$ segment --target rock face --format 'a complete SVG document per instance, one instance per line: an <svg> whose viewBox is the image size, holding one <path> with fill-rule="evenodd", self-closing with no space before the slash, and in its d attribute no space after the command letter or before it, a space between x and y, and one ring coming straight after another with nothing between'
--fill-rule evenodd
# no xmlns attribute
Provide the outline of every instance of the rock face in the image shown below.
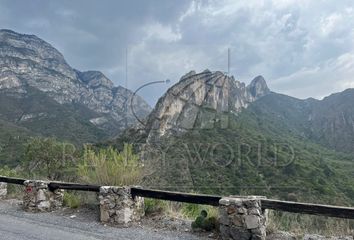
<svg viewBox="0 0 354 240"><path fill-rule="evenodd" d="M331 149L341 152L350 153L354 153L354 104L354 89L348 89L342 92L333 94L321 100L311 99L312 98L303 100L280 94L274 93L269 94L263 97L261 101L258 101L248 108L255 115L264 123L272 119L280 122L279 127L283 124L283 133L290 132Z"/></svg>
<svg viewBox="0 0 354 240"><path fill-rule="evenodd" d="M311 112L307 119L311 125L310 132L312 133L310 137L317 142L338 151L349 153L354 153L354 107L353 103L354 99L354 89L347 89L347 90L329 96L320 101L312 100L306 100L306 103L311 106Z"/></svg>
<svg viewBox="0 0 354 240"><path fill-rule="evenodd" d="M94 71L81 72L70 67L65 60L62 54L46 42L33 35L27 35L21 34L8 30L0 30L0 94L5 94L22 98L29 94L31 88L42 92L62 105L67 104L80 104L99 114L99 118L91 119L91 123L107 131L111 131L110 126L105 123L113 120L118 127L118 131L126 127L126 123L133 124L136 120L132 113L130 104L133 93L129 90L119 86L115 87L113 83L105 75L100 72ZM135 111L140 118L144 117L151 111L149 106L140 96L135 96L133 102Z"/></svg>
<svg viewBox="0 0 354 240"><path fill-rule="evenodd" d="M259 76L254 79L248 86L221 72L213 72L206 70L198 74L193 71L183 76L179 82L169 89L165 95L160 99L148 119L147 128L150 131L148 141L153 141L162 136L167 134L184 132L194 129L209 129L218 126L224 128L228 128L228 117L230 113L237 115L242 109L247 108L249 104L266 95L270 92L263 77Z"/></svg>
<svg viewBox="0 0 354 240"><path fill-rule="evenodd" d="M257 99L269 93L270 91L266 83L265 79L261 76L257 76L247 87L248 90L254 98L255 99Z"/></svg>

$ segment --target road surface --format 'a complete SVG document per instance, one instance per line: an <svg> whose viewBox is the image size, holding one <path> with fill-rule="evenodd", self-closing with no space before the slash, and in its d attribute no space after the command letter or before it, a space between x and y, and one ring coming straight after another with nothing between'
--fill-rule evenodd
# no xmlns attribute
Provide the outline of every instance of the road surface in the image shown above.
<svg viewBox="0 0 354 240"><path fill-rule="evenodd" d="M68 213L54 212L56 213L38 213L36 214L23 212L15 202L4 201L0 201L0 239L3 240L96 240L100 239L108 240L112 239L117 240L163 240L193 240L208 239L205 237L197 236L191 233L167 231L163 230L158 230L147 227L143 227L137 226L129 228L119 228L104 226L91 217L84 214L79 214L72 219Z"/></svg>

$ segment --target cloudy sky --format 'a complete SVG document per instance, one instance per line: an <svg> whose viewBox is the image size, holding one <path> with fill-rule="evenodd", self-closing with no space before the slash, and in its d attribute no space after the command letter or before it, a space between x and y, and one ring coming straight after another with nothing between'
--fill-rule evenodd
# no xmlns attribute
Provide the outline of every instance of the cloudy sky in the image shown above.
<svg viewBox="0 0 354 240"><path fill-rule="evenodd" d="M118 85L125 86L125 49L128 49L128 88L133 90L145 83L169 79L172 83L151 85L140 92L152 105L171 84L178 81L181 76L191 70L201 71L205 69L227 71L227 49L231 48L231 73L239 80L247 83L257 75L263 75L273 91L301 98L313 97L321 98L331 93L354 87L354 2L350 0L331 1L323 0L263 0L217 0L213 1L189 0L103 0L51 0L0 0L0 28L7 28L23 33L34 34L50 43L64 54L65 58L71 66L80 70L100 70Z"/></svg>

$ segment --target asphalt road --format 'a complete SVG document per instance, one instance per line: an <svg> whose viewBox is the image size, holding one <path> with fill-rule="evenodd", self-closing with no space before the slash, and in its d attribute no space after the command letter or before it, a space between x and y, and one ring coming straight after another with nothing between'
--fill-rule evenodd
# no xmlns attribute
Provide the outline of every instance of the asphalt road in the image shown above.
<svg viewBox="0 0 354 240"><path fill-rule="evenodd" d="M107 240L112 239L116 240L120 239L137 240L188 240L199 240L204 238L189 233L158 230L146 227L142 227L138 226L129 228L119 228L104 226L90 217L83 214L72 219L71 220L70 215L61 213L38 213L36 214L23 212L17 204L6 201L0 201L0 239L3 240L95 240L102 239Z"/></svg>

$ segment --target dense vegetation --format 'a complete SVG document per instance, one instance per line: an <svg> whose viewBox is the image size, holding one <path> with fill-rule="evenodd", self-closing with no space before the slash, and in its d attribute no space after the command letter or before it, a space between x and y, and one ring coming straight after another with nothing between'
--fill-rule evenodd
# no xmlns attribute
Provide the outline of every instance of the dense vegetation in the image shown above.
<svg viewBox="0 0 354 240"><path fill-rule="evenodd" d="M154 162L155 170L152 176L149 176L147 185L155 185L159 188L164 188L189 191L191 190L205 193L222 194L249 194L264 195L281 199L300 200L337 204L353 204L354 194L352 171L354 163L350 157L330 151L318 145L298 139L289 137L285 138L279 136L275 139L256 131L242 127L243 123L238 121L233 129L216 129L191 132L180 138L176 137L173 142L165 143L159 146L162 150L149 159ZM159 153L164 154L162 158L156 157Z"/></svg>
<svg viewBox="0 0 354 240"><path fill-rule="evenodd" d="M216 123L213 129L196 129L183 134L170 135L155 143L145 144L146 134L135 134L131 131L126 134L116 141L107 143L121 149L121 142L127 142L135 144L137 150L141 149L145 167L144 184L151 187L183 191L192 191L215 194L256 194L279 199L304 201L342 205L354 205L354 164L353 155L334 151L319 142L315 141L310 133L307 118L307 113L302 101L282 95L272 94L254 103L247 109L236 115L228 114L228 127L223 128Z"/></svg>
<svg viewBox="0 0 354 240"><path fill-rule="evenodd" d="M138 155L134 154L131 145L124 145L123 149L121 152L111 148L104 148L100 149L94 148L90 145L86 145L82 148L78 148L74 145L70 143L60 141L54 138L49 138L33 137L23 144L23 153L21 157L22 160L15 169L5 165L0 168L0 173L4 175L19 176L31 179L43 179L59 181L65 181L89 183L103 185L116 185L114 186L140 184L140 179L142 167Z"/></svg>
<svg viewBox="0 0 354 240"><path fill-rule="evenodd" d="M23 146L29 138L35 136L50 137L54 137L63 141L67 141L78 146L84 143L93 143L99 141L108 137L108 134L91 123L88 119L100 116L86 107L75 103L62 105L38 90L30 88L25 97L19 97L15 95L0 93L0 164L15 167L21 162L21 156L23 153Z"/></svg>
<svg viewBox="0 0 354 240"><path fill-rule="evenodd" d="M19 162L3 162L10 165L0 170L3 175L82 182L109 185L141 184L151 188L228 195L249 195L247 194L264 195L271 198L341 205L354 205L354 163L352 155L331 150L325 143L317 142L309 133L304 110L296 99L289 100L286 96L280 101L269 97L255 103L241 113L228 115L228 127L223 128L216 123L213 129L196 129L192 131L163 138L158 143L146 144L146 133L129 130L119 139L94 146L88 145L82 147L51 138L31 138L32 132L22 126L9 125L10 123L2 121L0 125L6 130L0 132L2 141L0 155L10 157L4 159L17 159ZM316 218L273 212L272 216L273 222L268 226L279 229L302 232L309 228L322 230L331 225L331 231L337 232L341 229L346 233L351 233L353 226L352 221L341 221L324 218ZM206 208L195 205L180 205L176 208L169 203L146 199L146 212L165 212L177 211L184 216L193 218L199 217L200 211ZM65 203L72 207L77 207L83 202L87 201L87 197L76 193L70 192L65 194ZM304 114L304 117L291 111L294 107ZM12 166L17 166L17 171L12 170Z"/></svg>
<svg viewBox="0 0 354 240"><path fill-rule="evenodd" d="M255 163L251 160L255 152L251 151L239 160L225 165L223 156L230 156L230 148L217 148L210 159L205 152L210 147L206 137L210 134L221 137L217 140L225 140L226 132L235 140L236 133L229 130L214 129L183 136L183 149L177 147L177 142L168 154L166 160L182 159L187 155L195 160L182 170L180 175L177 171L181 166L177 164L164 165L165 169L157 168L158 176L155 180L166 181L164 174L171 174L169 185L164 182L160 185L155 187L211 193L234 194L263 194L268 196L296 200L342 204L351 203L346 194L341 192L346 188L337 188L337 184L345 184L348 179L344 178L340 181L337 175L340 171L350 171L351 167L345 169L342 164L348 160L344 157L333 165L329 160L338 155L318 146L307 146L303 143L305 149L295 149L297 158L291 164L295 164L295 172L291 171L285 175L289 168L281 164L286 163L287 151L279 151L277 164L268 161ZM129 185L142 184L149 185L148 181L156 172L152 175L148 174L151 168L143 166L138 155L134 154L133 145L122 145L122 151L117 151L110 147L102 148L86 146L82 149L76 149L74 145L51 138L31 138L24 146L23 161L16 170L6 167L0 169L0 175L90 183L105 185ZM315 232L323 234L351 234L353 229L353 222L349 221L301 215L272 212L268 231L283 230L292 231L300 234L304 232ZM190 204L182 204L150 199L145 199L145 205L146 215L157 214L194 219L193 227L198 228L211 229L215 227L217 216L217 209L206 206ZM98 203L94 194L72 191L65 191L64 204L70 207L75 208L85 205L94 206ZM324 152L324 161L318 156L318 165L307 163L300 159L316 156L309 153L316 149ZM183 186L177 179L189 175L185 173L194 174L189 176L193 180L192 184L186 180ZM250 132L237 131L238 137L250 136ZM10 185L10 194L17 190L13 196L18 196L19 190ZM269 150L264 149L264 156L276 156ZM213 177L218 177L219 184L214 183ZM207 210L207 219L201 212ZM267 175L261 171L273 171ZM220 170L224 171L219 175L215 174ZM305 173L311 174L305 176L309 178L302 178ZM185 147L188 140L189 148ZM234 159L239 159L235 154ZM231 141L223 144L231 144ZM238 184L235 188L232 184Z"/></svg>

